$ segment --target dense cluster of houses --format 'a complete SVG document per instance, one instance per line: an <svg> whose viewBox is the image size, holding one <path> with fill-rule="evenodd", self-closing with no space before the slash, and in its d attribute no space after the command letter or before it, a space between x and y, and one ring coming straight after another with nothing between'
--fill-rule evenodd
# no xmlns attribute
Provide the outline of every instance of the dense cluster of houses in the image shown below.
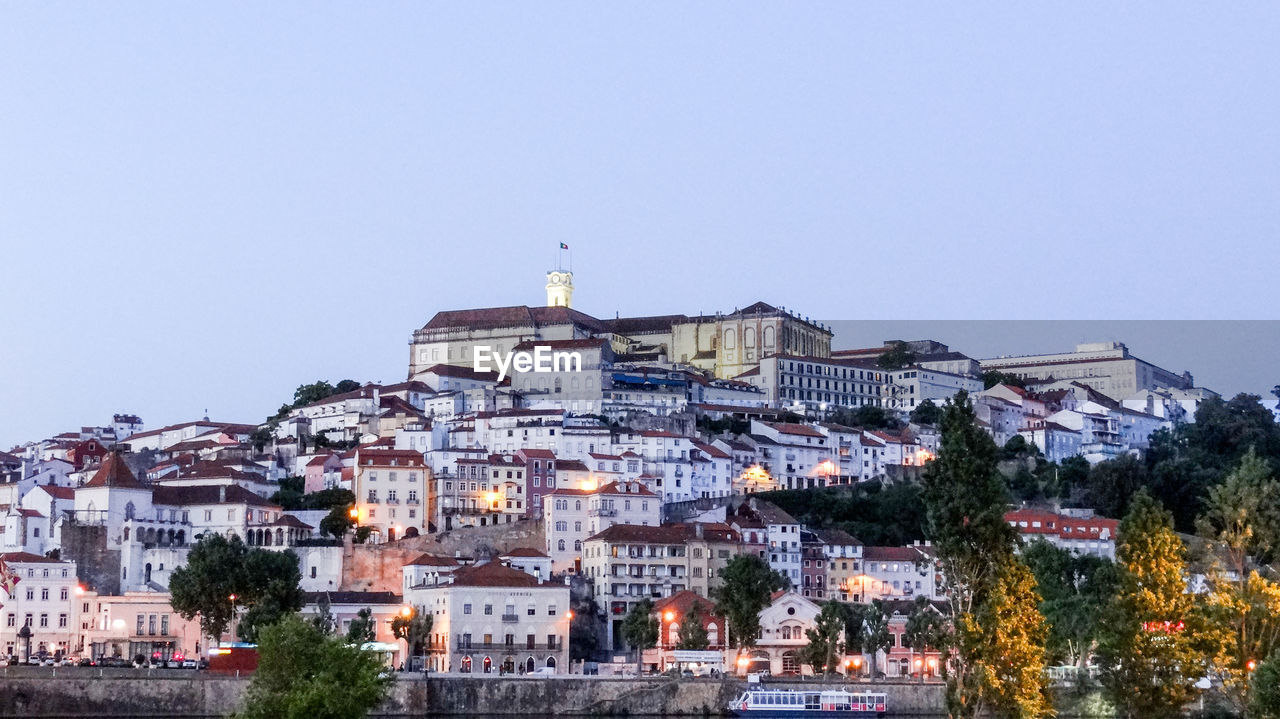
<svg viewBox="0 0 1280 719"><path fill-rule="evenodd" d="M251 546L297 554L310 613L325 605L343 625L367 607L377 619L377 643L396 661L421 661L437 671L566 671L571 592L587 591L598 610L601 654L626 652L620 622L643 598L655 601L663 638L646 662L664 667L681 617L700 606L712 648L728 647L728 630L707 604L729 559L752 552L788 578L793 588L772 598L750 663L790 672L821 601L885 601L896 641L875 663L890 674L928 671L930 657L909 656L899 640L909 605L918 596L937 602L944 592L929 545L870 547L842 531L808 527L756 495L763 491L898 481L914 474L938 451L939 433L917 410L969 392L980 423L1000 445L1019 435L1053 462L1080 455L1091 462L1143 451L1152 431L1194 418L1195 406L1213 393L1134 356L1120 343L1082 345L1070 353L975 360L934 340L834 351L829 326L761 302L725 314L598 319L571 308L572 274L559 270L548 275L548 305L440 312L412 335L406 382L366 385L299 406L263 425L196 420L150 430L132 414L0 452L0 551L10 576L0 613L0 653L166 657L199 654L224 637L207 638L168 607L168 579L203 535L238 536ZM1115 523L1081 510L1017 510L1008 519L1021 531L1078 551L1111 556ZM298 477L307 493L346 488L356 498L349 515L368 538L363 546L321 535L322 510L287 510L272 500L283 478ZM422 536L486 533L524 538L473 557L420 552ZM427 657L414 660L391 633L390 621L406 611L434 616ZM364 549L402 546L395 572L367 576ZM850 426L852 413L870 405L899 420L893 430ZM545 349L557 362L481 366L484 357L536 356ZM982 373L991 369L1017 381L984 388Z"/></svg>

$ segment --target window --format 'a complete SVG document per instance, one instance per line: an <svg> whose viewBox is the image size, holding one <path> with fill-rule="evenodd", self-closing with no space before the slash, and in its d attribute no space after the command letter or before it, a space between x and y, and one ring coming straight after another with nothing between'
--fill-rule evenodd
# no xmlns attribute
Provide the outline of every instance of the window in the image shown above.
<svg viewBox="0 0 1280 719"><path fill-rule="evenodd" d="M43 628L48 628L48 614L44 613L40 614L39 626Z"/></svg>
<svg viewBox="0 0 1280 719"><path fill-rule="evenodd" d="M167 636L169 633L169 614L165 614L161 616L160 633Z"/></svg>
<svg viewBox="0 0 1280 719"><path fill-rule="evenodd" d="M490 604L486 604L484 607L484 615L493 615L493 606Z"/></svg>
<svg viewBox="0 0 1280 719"><path fill-rule="evenodd" d="M557 612L556 611L556 605L551 603L548 607L548 616L556 616Z"/></svg>
<svg viewBox="0 0 1280 719"><path fill-rule="evenodd" d="M49 590L47 587L41 589L41 601L48 601L49 597Z"/></svg>
<svg viewBox="0 0 1280 719"><path fill-rule="evenodd" d="M472 612L472 605L468 603L463 605L463 615L470 615Z"/></svg>
<svg viewBox="0 0 1280 719"><path fill-rule="evenodd" d="M64 601L68 600L69 592L68 588L64 587L60 589L60 600Z"/></svg>

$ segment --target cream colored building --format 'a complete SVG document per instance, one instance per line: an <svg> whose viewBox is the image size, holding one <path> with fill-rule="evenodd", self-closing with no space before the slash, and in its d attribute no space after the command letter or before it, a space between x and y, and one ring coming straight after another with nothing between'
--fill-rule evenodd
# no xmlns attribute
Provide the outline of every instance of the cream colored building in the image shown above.
<svg viewBox="0 0 1280 719"><path fill-rule="evenodd" d="M552 558L553 571L562 572L574 569L582 555L582 542L615 524L625 524L657 527L661 522L661 498L637 480L610 483L595 489L557 488L546 496L543 505L546 552Z"/></svg>
<svg viewBox="0 0 1280 719"><path fill-rule="evenodd" d="M1187 390L1194 386L1193 379L1188 371L1179 375L1133 356L1125 345L1119 341L1078 344L1074 352L989 358L980 361L983 370L996 370L1028 380L1037 381L1053 380L1057 381L1074 380L1087 385L1118 402L1143 390L1172 389Z"/></svg>
<svg viewBox="0 0 1280 719"><path fill-rule="evenodd" d="M653 526L616 524L584 541L582 563L584 575L591 580L598 605L605 612L609 646L621 650L621 621L635 604L643 598L659 599L688 589L705 598L720 584L719 572L733 556L741 551L741 538L737 531L723 523L690 523Z"/></svg>
<svg viewBox="0 0 1280 719"><path fill-rule="evenodd" d="M569 609L569 587L565 583L544 581L494 560L456 569L441 578L438 584L423 584L407 589L405 600L417 610L429 613L433 621L426 666L432 671L470 674L527 673L542 670L566 674L569 668L568 637L571 615Z"/></svg>
<svg viewBox="0 0 1280 719"><path fill-rule="evenodd" d="M391 541L401 538L411 529L424 534L427 527L427 469L422 453L408 450L360 449L356 455L353 483L359 525L372 527L374 531L373 542Z"/></svg>
<svg viewBox="0 0 1280 719"><path fill-rule="evenodd" d="M186 620L174 611L167 592L129 592L116 596L86 592L72 596L79 605L76 651L81 657L95 658L116 657L132 660L139 654L153 662L198 659L213 643L202 636L198 620Z"/></svg>

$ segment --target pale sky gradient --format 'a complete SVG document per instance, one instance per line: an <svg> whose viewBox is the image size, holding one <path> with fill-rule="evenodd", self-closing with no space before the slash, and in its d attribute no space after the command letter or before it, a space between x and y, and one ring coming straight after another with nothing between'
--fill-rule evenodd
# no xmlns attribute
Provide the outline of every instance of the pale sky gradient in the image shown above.
<svg viewBox="0 0 1280 719"><path fill-rule="evenodd" d="M1280 211L1280 5L1273 3L803 3L47 2L0 5L0 447L107 420L114 411L138 412L152 426L200 417L257 422L303 382L321 378L395 381L404 376L409 333L440 309L542 302L543 275L562 240L573 246L578 308L599 315L731 310L761 298L823 319L1272 318Z"/></svg>

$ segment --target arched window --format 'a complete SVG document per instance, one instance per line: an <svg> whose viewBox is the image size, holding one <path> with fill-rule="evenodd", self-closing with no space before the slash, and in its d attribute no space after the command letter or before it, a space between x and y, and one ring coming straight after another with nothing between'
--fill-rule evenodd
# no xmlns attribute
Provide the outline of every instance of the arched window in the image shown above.
<svg viewBox="0 0 1280 719"><path fill-rule="evenodd" d="M716 623L712 622L707 625L707 636L708 646L713 647L719 643L718 632L718 627Z"/></svg>
<svg viewBox="0 0 1280 719"><path fill-rule="evenodd" d="M472 660L470 656L462 658L461 667L461 673L471 673L472 669Z"/></svg>
<svg viewBox="0 0 1280 719"><path fill-rule="evenodd" d="M534 672L536 668L536 663L534 657L528 657L525 666L525 672L530 673Z"/></svg>
<svg viewBox="0 0 1280 719"><path fill-rule="evenodd" d="M771 326L766 326L763 331L763 346L770 349L775 343L775 329Z"/></svg>
<svg viewBox="0 0 1280 719"><path fill-rule="evenodd" d="M129 540L130 532L130 528L127 527L123 529L123 540L127 542Z"/></svg>
<svg viewBox="0 0 1280 719"><path fill-rule="evenodd" d="M756 334L755 329L751 327L744 328L743 338L744 348L751 348L755 347L756 341Z"/></svg>
<svg viewBox="0 0 1280 719"><path fill-rule="evenodd" d="M483 673L487 674L492 673L492 660L490 656L485 656L482 663L483 669Z"/></svg>
<svg viewBox="0 0 1280 719"><path fill-rule="evenodd" d="M724 332L724 349L728 350L736 348L736 331L732 328L727 328Z"/></svg>
<svg viewBox="0 0 1280 719"><path fill-rule="evenodd" d="M557 665L555 657L548 657L546 664L547 668L555 669Z"/></svg>
<svg viewBox="0 0 1280 719"><path fill-rule="evenodd" d="M574 543L574 551L581 551L582 545L582 544L581 540L575 540Z"/></svg>
<svg viewBox="0 0 1280 719"><path fill-rule="evenodd" d="M679 633L679 624L672 622L669 624L668 637L668 643L671 645L676 645L679 641L678 635Z"/></svg>
<svg viewBox="0 0 1280 719"><path fill-rule="evenodd" d="M566 543L564 539L558 540L557 549L559 551L566 551Z"/></svg>
<svg viewBox="0 0 1280 719"><path fill-rule="evenodd" d="M582 509L582 504L581 500L576 500L575 503L575 511L581 511Z"/></svg>
<svg viewBox="0 0 1280 719"><path fill-rule="evenodd" d="M134 519L136 510L134 503L130 501L126 504L125 509L125 519L130 520Z"/></svg>

